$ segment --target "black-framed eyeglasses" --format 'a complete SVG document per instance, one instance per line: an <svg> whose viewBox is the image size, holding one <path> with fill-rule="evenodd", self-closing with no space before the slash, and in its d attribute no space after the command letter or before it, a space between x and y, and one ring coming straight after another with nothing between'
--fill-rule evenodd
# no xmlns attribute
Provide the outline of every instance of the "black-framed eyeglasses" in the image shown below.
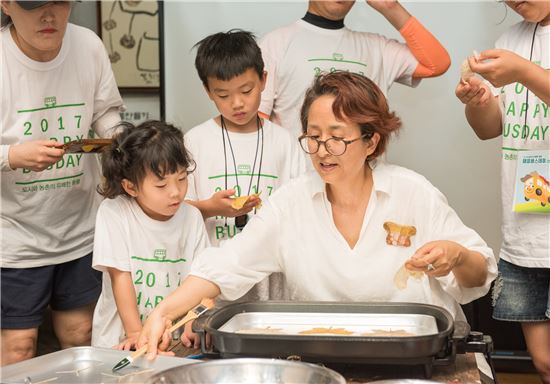
<svg viewBox="0 0 550 384"><path fill-rule="evenodd" d="M372 133L367 133L355 139L350 140L346 140L342 138L330 138L326 140L320 140L316 137L313 136L303 135L298 138L301 148L308 154L314 154L318 152L321 144L325 146L326 151L332 155L336 156L340 156L344 154L346 150L348 145L359 140L372 137Z"/></svg>

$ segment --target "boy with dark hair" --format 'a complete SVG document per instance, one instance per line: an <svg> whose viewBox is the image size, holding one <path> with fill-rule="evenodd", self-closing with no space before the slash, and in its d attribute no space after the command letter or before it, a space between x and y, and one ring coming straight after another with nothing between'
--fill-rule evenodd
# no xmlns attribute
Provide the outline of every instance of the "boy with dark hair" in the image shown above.
<svg viewBox="0 0 550 384"><path fill-rule="evenodd" d="M288 131L259 116L258 109L266 79L261 52L252 33L240 30L232 30L211 35L196 44L198 48L195 64L208 96L215 104L220 114L190 130L185 137L186 144L197 165L196 170L189 177L189 189L187 199L202 212L211 244L218 246L241 231L250 217L260 208L261 198L267 199L272 191L288 180L297 176L305 170L305 158L299 151ZM272 275L247 293L247 300L285 299L282 276ZM249 195L249 199L235 199Z"/></svg>

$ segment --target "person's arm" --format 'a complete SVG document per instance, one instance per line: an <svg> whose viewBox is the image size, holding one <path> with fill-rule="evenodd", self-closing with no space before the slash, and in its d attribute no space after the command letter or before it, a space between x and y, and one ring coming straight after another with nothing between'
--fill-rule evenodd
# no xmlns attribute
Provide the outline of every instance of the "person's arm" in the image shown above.
<svg viewBox="0 0 550 384"><path fill-rule="evenodd" d="M501 114L498 96L493 96L489 86L480 79L475 77L471 77L466 81L460 81L455 91L457 98L466 105L465 110L465 114L468 122L478 137L483 140L491 139L500 136L502 132L502 127Z"/></svg>
<svg viewBox="0 0 550 384"><path fill-rule="evenodd" d="M163 300L159 304L149 316L146 321L139 336L137 346L138 348L148 344L147 359L154 359L158 350L165 350L168 346L170 342L170 334L166 331L171 325L173 321L181 317L198 304L200 303L203 298L214 298L220 294L220 290L218 286L211 281L191 275L189 275L178 288Z"/></svg>
<svg viewBox="0 0 550 384"><path fill-rule="evenodd" d="M120 107L113 107L108 110L95 121L92 125L93 130L102 138L110 138L115 134L118 127L121 121L120 112Z"/></svg>
<svg viewBox="0 0 550 384"><path fill-rule="evenodd" d="M546 105L550 104L550 71L544 69L538 65L510 51L502 49L492 49L480 53L476 61L472 57L469 61L472 72L478 73L490 82L494 87L501 87L513 83L518 82L522 84L541 99Z"/></svg>
<svg viewBox="0 0 550 384"><path fill-rule="evenodd" d="M368 4L383 15L400 33L406 41L407 46L418 62L413 77L418 78L422 78L438 76L446 72L450 65L450 57L447 51L435 37L396 0L367 0Z"/></svg>
<svg viewBox="0 0 550 384"><path fill-rule="evenodd" d="M478 287L484 285L486 281L488 272L487 264L485 259L481 253L467 249L454 241L438 240L426 244L418 249L412 257L406 262L406 267L411 270L421 271L425 272L428 276L439 277L445 276L452 272L460 286L468 288ZM430 270L426 267L431 264Z"/></svg>
<svg viewBox="0 0 550 384"><path fill-rule="evenodd" d="M107 268L111 281L113 294L117 308L117 311L121 319L126 335L126 339L115 347L121 349L128 350L135 346L142 327L138 310L136 296L130 271L123 271L110 267Z"/></svg>

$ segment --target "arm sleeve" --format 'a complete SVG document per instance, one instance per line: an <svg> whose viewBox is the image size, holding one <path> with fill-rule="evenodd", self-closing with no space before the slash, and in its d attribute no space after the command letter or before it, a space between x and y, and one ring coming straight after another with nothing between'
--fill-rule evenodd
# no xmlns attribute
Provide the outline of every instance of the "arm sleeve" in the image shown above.
<svg viewBox="0 0 550 384"><path fill-rule="evenodd" d="M454 298L459 304L465 304L485 295L490 290L490 285L497 275L497 267L496 260L492 251L485 242L475 231L463 224L457 214L448 204L444 196L438 190L432 197L432 202L430 212L432 226L430 232L432 240L436 240L441 239L453 241L463 246L469 250L478 252L485 258L488 269L488 273L485 283L479 287L467 288L459 285L453 273L446 276L435 278L445 292Z"/></svg>
<svg viewBox="0 0 550 384"><path fill-rule="evenodd" d="M115 107L106 111L104 115L100 116L92 125L95 132L101 137L109 138L113 136L116 131L117 127L121 121L119 112L120 108Z"/></svg>
<svg viewBox="0 0 550 384"><path fill-rule="evenodd" d="M221 289L221 300L237 300L255 285L273 272L281 272L281 267L279 255L279 221L274 209L267 201L258 214L254 216L241 233L226 242L219 248L208 248L194 260L190 274L213 282Z"/></svg>
<svg viewBox="0 0 550 384"><path fill-rule="evenodd" d="M437 39L414 17L410 17L403 27L399 31L405 40L408 47L418 62L418 64L413 74L414 78L422 78L438 76L446 72L451 63L449 54Z"/></svg>
<svg viewBox="0 0 550 384"><path fill-rule="evenodd" d="M267 77L266 84L261 96L261 102L259 108L260 113L264 114L268 119L271 114L275 103L276 94L275 96L276 84L277 62L273 57L277 57L273 51L276 47L271 42L268 35L265 39L260 42L260 46L264 63L264 69L267 73Z"/></svg>
<svg viewBox="0 0 550 384"><path fill-rule="evenodd" d="M121 120L119 115L116 119L114 112L122 112L125 108L116 83L110 62L103 45L99 40L100 47L97 47L98 62L97 75L97 81L95 90L93 111L92 126L98 135L103 136L109 136L108 130Z"/></svg>
<svg viewBox="0 0 550 384"><path fill-rule="evenodd" d="M3 143L0 147L1 147L0 157L1 171L3 172L7 172L12 171L14 170L10 167L9 160L9 151L10 145L4 144Z"/></svg>
<svg viewBox="0 0 550 384"><path fill-rule="evenodd" d="M122 271L131 271L129 251L126 241L127 237L124 230L123 219L120 213L102 203L97 213L95 230L93 256L92 267L95 269L106 272L108 267L112 267Z"/></svg>

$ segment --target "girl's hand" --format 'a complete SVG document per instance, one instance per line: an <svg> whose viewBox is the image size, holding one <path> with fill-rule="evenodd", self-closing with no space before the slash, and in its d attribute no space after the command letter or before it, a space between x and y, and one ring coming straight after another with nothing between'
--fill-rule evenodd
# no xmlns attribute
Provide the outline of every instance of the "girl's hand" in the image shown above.
<svg viewBox="0 0 550 384"><path fill-rule="evenodd" d="M490 89L481 79L474 77L470 77L467 81L461 80L455 90L455 94L460 101L464 104L474 107L483 107L487 106L492 97L492 93Z"/></svg>
<svg viewBox="0 0 550 384"><path fill-rule="evenodd" d="M255 196L250 197L250 198L241 209L236 209L232 207L233 200L232 197L235 193L235 189L227 189L229 190L224 190L214 193L210 199L209 198L210 211L215 212L217 216L235 217L243 215L249 213L257 205L258 205L261 200L259 197Z"/></svg>
<svg viewBox="0 0 550 384"><path fill-rule="evenodd" d="M527 60L510 51L501 49L493 49L491 50L483 51L476 60L470 57L469 62L472 71L478 73L490 82L494 87L501 87L511 83L520 82L522 74L525 69L525 65L530 63Z"/></svg>
<svg viewBox="0 0 550 384"><path fill-rule="evenodd" d="M160 314L158 310L154 310L148 317L142 329L137 341L136 348L140 348L146 344L148 345L147 354L147 359L151 360L155 358L157 354L167 354L163 353L169 346L171 342L171 333L168 331L172 324L171 320L164 315Z"/></svg>
<svg viewBox="0 0 550 384"><path fill-rule="evenodd" d="M140 331L136 331L138 332L133 332L128 334L126 339L124 340L120 343L114 346L113 348L119 350L124 350L128 351L131 350L136 349L136 347Z"/></svg>
<svg viewBox="0 0 550 384"><path fill-rule="evenodd" d="M181 335L181 340L183 345L188 348L195 348L195 349L200 347L200 336L192 331L192 325L194 321L190 321L185 324L184 329L184 330Z"/></svg>
<svg viewBox="0 0 550 384"><path fill-rule="evenodd" d="M65 151L61 148L64 144L53 140L37 140L9 146L8 158L11 169L25 168L37 172L42 171L62 158Z"/></svg>
<svg viewBox="0 0 550 384"><path fill-rule="evenodd" d="M410 259L406 261L405 266L409 270L425 272L427 276L439 277L448 275L455 267L461 263L461 255L466 249L454 241L441 240L430 242L420 247Z"/></svg>

